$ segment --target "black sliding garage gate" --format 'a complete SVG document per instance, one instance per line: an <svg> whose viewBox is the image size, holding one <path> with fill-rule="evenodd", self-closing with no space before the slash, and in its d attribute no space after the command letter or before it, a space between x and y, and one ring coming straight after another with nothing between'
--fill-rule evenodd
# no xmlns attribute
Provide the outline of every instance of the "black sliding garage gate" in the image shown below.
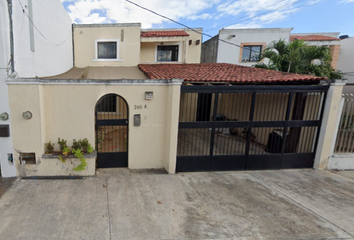
<svg viewBox="0 0 354 240"><path fill-rule="evenodd" d="M182 86L179 123L177 158L176 172L193 171L251 170L264 169L308 168L313 167L315 153L328 86Z"/></svg>

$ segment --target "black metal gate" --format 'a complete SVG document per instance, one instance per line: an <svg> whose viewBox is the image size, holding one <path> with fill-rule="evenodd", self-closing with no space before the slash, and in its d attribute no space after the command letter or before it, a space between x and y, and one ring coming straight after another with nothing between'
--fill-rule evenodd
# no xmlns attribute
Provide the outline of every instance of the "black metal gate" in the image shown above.
<svg viewBox="0 0 354 240"><path fill-rule="evenodd" d="M193 171L251 170L264 169L309 168L313 167L314 158L328 86L285 86L181 86L181 97L176 172Z"/></svg>
<svg viewBox="0 0 354 240"><path fill-rule="evenodd" d="M128 167L128 106L125 100L121 97L115 94L109 94L104 96L97 102L95 112L96 124L95 128L96 132L97 166L99 168Z"/></svg>

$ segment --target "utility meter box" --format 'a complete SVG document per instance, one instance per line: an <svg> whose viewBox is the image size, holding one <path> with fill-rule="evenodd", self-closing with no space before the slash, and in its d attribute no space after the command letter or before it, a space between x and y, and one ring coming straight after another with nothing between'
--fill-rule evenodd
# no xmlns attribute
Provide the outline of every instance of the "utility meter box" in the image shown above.
<svg viewBox="0 0 354 240"><path fill-rule="evenodd" d="M8 137L10 136L9 125L0 125L0 137Z"/></svg>

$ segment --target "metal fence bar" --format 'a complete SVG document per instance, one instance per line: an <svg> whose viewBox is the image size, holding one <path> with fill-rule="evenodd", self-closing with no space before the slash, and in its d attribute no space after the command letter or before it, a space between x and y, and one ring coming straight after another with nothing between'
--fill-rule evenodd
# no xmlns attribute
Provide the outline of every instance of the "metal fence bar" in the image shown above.
<svg viewBox="0 0 354 240"><path fill-rule="evenodd" d="M321 124L324 103L328 87L319 86L199 86L182 86L177 159L181 164L177 163L179 171L189 164L189 170L196 169L211 170L232 168L243 169L268 168L310 167L315 144L318 139L318 130ZM302 105L295 107L297 94L302 97L297 101ZM354 121L354 116L351 116L348 121ZM307 159L303 161L300 159L303 155ZM288 136L290 129L293 134Z"/></svg>
<svg viewBox="0 0 354 240"><path fill-rule="evenodd" d="M343 111L342 109L341 117L338 130L337 137L335 144L334 153L354 153L354 99L354 95L352 94L343 94L344 102Z"/></svg>

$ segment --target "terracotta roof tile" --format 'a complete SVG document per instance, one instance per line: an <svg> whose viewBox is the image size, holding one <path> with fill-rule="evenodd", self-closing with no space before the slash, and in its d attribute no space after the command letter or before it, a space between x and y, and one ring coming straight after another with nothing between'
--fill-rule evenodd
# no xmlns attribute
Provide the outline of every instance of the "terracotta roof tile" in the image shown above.
<svg viewBox="0 0 354 240"><path fill-rule="evenodd" d="M141 32L141 37L168 37L185 36L189 36L189 34L187 32L183 31L147 31L145 32Z"/></svg>
<svg viewBox="0 0 354 240"><path fill-rule="evenodd" d="M308 75L295 74L257 68L224 63L204 63L200 64L138 64L139 67L149 79L183 79L187 82L227 82L240 84L263 83L299 82L306 81L312 82L321 80L325 78Z"/></svg>
<svg viewBox="0 0 354 240"><path fill-rule="evenodd" d="M307 35L303 36L293 35L291 36L290 37L290 41L294 41L295 39L307 41L340 41L340 39L338 38L326 36L320 35Z"/></svg>

